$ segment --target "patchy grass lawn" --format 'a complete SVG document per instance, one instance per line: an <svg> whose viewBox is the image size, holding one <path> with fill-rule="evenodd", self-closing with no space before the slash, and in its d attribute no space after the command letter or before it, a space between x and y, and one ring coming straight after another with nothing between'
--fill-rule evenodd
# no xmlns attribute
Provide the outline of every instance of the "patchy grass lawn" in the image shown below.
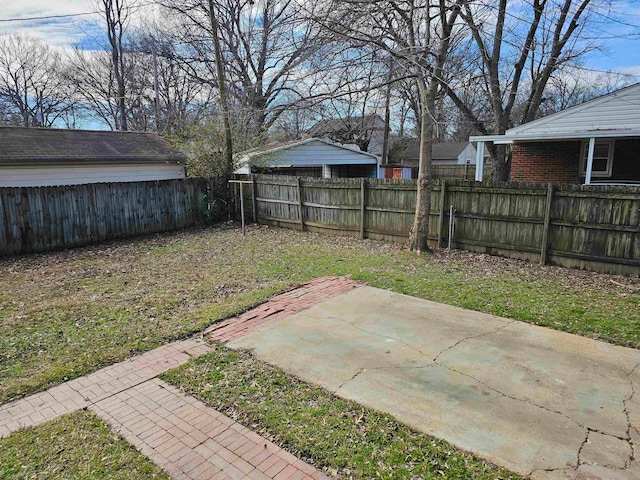
<svg viewBox="0 0 640 480"><path fill-rule="evenodd" d="M440 251L432 256L416 256L393 244L316 235L288 230L252 226L244 238L237 228L195 230L60 252L0 260L0 404L90 372L165 343L194 334L214 322L250 308L279 291L320 275L348 275L377 287L546 326L636 348L640 346L640 278L616 277L461 252Z"/></svg>
<svg viewBox="0 0 640 480"><path fill-rule="evenodd" d="M87 479L132 480L153 479L170 480L168 476L158 467L111 431L99 418L88 412L82 410L29 429L22 431L0 440L0 479Z"/></svg>
<svg viewBox="0 0 640 480"><path fill-rule="evenodd" d="M336 397L324 389L303 382L274 367L259 361L246 351L233 351L222 347L209 354L201 357L163 375L164 379L278 444L297 456L306 460L330 474L347 479L417 479L436 478L459 479L516 479L522 477L482 461L457 449L446 442L414 431L385 414L361 406L354 402Z"/></svg>

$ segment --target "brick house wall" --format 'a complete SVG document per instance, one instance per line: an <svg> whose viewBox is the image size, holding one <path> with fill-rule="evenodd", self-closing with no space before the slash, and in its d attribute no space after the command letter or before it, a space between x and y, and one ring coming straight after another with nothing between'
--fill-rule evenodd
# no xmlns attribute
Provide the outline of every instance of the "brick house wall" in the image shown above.
<svg viewBox="0 0 640 480"><path fill-rule="evenodd" d="M511 144L512 162L510 180L514 182L542 182L565 183L580 183L579 172L579 162L581 151L581 141L570 141L566 142L537 142L517 143Z"/></svg>
<svg viewBox="0 0 640 480"><path fill-rule="evenodd" d="M559 142L542 142L516 143L511 146L512 154L512 164L510 180L516 182L584 183L584 175L580 175L579 170L582 141L571 141ZM640 181L640 163L636 160L640 152L640 139L636 138L615 140L612 169L612 176L599 178L595 180L618 181Z"/></svg>

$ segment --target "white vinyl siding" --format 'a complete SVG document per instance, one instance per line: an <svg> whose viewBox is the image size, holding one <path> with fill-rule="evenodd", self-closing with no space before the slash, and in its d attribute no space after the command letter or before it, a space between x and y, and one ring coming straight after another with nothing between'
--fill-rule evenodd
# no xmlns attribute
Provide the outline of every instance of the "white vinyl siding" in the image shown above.
<svg viewBox="0 0 640 480"><path fill-rule="evenodd" d="M174 164L156 164L120 165L115 164L111 165L82 165L18 167L0 167L0 187L52 186L85 184L92 183L148 181L185 178L184 167Z"/></svg>
<svg viewBox="0 0 640 480"><path fill-rule="evenodd" d="M566 134L574 132L640 129L640 116L638 112L640 108L640 84L628 87L585 103L511 129L507 131L505 135L536 134Z"/></svg>
<svg viewBox="0 0 640 480"><path fill-rule="evenodd" d="M257 167L285 167L289 166L304 167L320 167L324 165L347 165L376 164L377 160L374 156L353 150L332 145L319 141L314 141L289 148L280 150L262 155L256 155L251 158L252 164Z"/></svg>

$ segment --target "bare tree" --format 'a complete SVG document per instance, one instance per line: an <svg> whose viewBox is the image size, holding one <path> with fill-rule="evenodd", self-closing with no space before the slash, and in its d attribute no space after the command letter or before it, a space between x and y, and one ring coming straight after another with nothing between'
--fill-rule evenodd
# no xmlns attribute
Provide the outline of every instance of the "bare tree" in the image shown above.
<svg viewBox="0 0 640 480"><path fill-rule="evenodd" d="M111 63L111 67L116 86L116 97L118 108L118 113L116 129L124 130L128 130L126 97L126 78L127 72L126 68L124 39L128 24L131 10L127 4L126 0L100 0L100 8L104 16L107 36L110 48Z"/></svg>
<svg viewBox="0 0 640 480"><path fill-rule="evenodd" d="M225 75L228 82L230 107L233 111L232 123L245 129L245 134L261 139L283 113L300 103L309 104L310 90L318 92L317 73L319 64L324 62L324 57L318 56L318 51L328 47L320 41L318 27L304 18L297 2L293 0L211 0L211 9L208 3L201 0L164 0L164 4L174 12L179 13L168 31L173 33L175 41L180 43L181 47L177 53L181 57L182 65L193 77L219 90L219 74L216 64L212 28L216 27L219 40ZM216 25L212 25L209 11L215 12Z"/></svg>
<svg viewBox="0 0 640 480"><path fill-rule="evenodd" d="M73 88L75 97L88 115L96 118L103 122L113 130L120 129L122 114L120 107L119 93L112 65L112 58L110 53L105 51L91 51L75 50L69 56L69 65L64 74L66 79Z"/></svg>
<svg viewBox="0 0 640 480"><path fill-rule="evenodd" d="M4 120L28 127L35 126L50 127L70 109L73 103L71 99L70 92L61 75L62 62L59 53L41 41L25 35L16 33L0 36L0 106Z"/></svg>
<svg viewBox="0 0 640 480"><path fill-rule="evenodd" d="M169 43L154 29L143 32L131 32L123 45L126 51L124 66L125 92L125 112L127 127L131 130L144 131L156 129L159 133L182 136L186 136L190 124L199 120L211 101L211 88L193 80L179 65L174 46ZM121 124L121 105L110 52L76 50L70 54L65 75L67 83L73 87L78 103L84 114L98 119L115 131Z"/></svg>
<svg viewBox="0 0 640 480"><path fill-rule="evenodd" d="M365 45L360 45L356 52L354 48L345 48L340 56L340 61L335 64L335 78L331 79L344 86L317 105L317 112L321 120L308 130L307 134L311 136L324 137L339 143L356 145L360 150L381 155L384 145L383 141L385 126L385 104L387 91L392 84L390 80L390 60L378 49Z"/></svg>
<svg viewBox="0 0 640 480"><path fill-rule="evenodd" d="M232 134L230 120L230 107L229 96L221 46L217 13L214 8L213 0L208 0L208 5L209 9L208 14L210 22L213 43L216 72L218 88L220 94L221 112L224 136L224 145L225 161L224 178L231 178L233 171L233 149Z"/></svg>
<svg viewBox="0 0 640 480"><path fill-rule="evenodd" d="M469 51L476 52L476 60L466 59L469 66L467 76L447 85L447 93L477 132L483 134L502 134L510 127L536 118L548 83L554 73L591 49L592 45L579 41L579 35L587 22L592 4L591 0L533 0L529 2L509 2L505 0L464 0L461 15L470 31ZM509 179L510 169L510 159L504 145L490 145L489 149L494 161L494 179L505 181ZM475 85L483 90L491 109L490 122L478 115L474 97L466 98L462 92L471 85ZM521 104L515 119L517 103Z"/></svg>
<svg viewBox="0 0 640 480"><path fill-rule="evenodd" d="M397 1L385 0L363 1L353 0L348 2L330 1L325 11L317 19L326 29L357 42L374 46L385 51L413 78L418 94L420 110L420 153L416 210L409 240L409 249L419 253L429 250L427 243L431 184L431 150L435 124L436 103L447 63L454 45L454 35L462 2L442 0L405 0Z"/></svg>

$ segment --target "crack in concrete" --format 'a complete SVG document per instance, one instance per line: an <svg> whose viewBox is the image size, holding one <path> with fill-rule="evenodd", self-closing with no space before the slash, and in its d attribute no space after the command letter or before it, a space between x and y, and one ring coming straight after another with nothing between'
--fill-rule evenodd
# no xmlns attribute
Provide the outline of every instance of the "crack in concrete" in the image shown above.
<svg viewBox="0 0 640 480"><path fill-rule="evenodd" d="M474 335L463 338L454 344L446 348L437 354L433 359L436 364L439 358L439 357L449 351L458 346L465 341L486 336L495 334L511 325L516 322L516 320L512 320L494 330L490 332L486 332L481 334Z"/></svg>
<svg viewBox="0 0 640 480"><path fill-rule="evenodd" d="M550 469L536 469L531 472L540 471L551 472L565 470L577 470L582 463L580 458L584 446L588 443L588 439L591 432L611 437L626 442L630 445L632 453L625 463L625 468L610 466L606 468L621 470L629 468L631 463L635 458L635 447L631 438L631 424L626 402L632 399L635 393L634 387L631 377L640 364L636 365L628 374L632 390L630 396L623 400L624 412L627 418L627 436L623 437L596 429L583 424L562 411L556 410L524 398L516 397L505 393L493 387L473 376L442 364L437 361L442 355L460 345L465 341L494 334L517 322L517 320L511 320L492 331L465 337L438 353L433 359L433 364L419 367L404 366L392 367L374 367L366 369L361 369L351 378L341 384L333 393L337 392L367 370L397 369L404 368L423 368L435 365L471 379L493 392L505 398L524 403L548 412L562 416L579 427L585 430L585 439L581 444L577 453L577 462L575 466L568 468L567 467ZM345 323L362 332L398 342L426 357L430 358L425 352L401 339L378 333L359 326L347 320L331 316L323 317Z"/></svg>
<svg viewBox="0 0 640 480"><path fill-rule="evenodd" d="M627 442L631 445L630 438L628 439L622 438L615 435L609 434L587 427L587 433L585 438L579 449L578 454L578 461L577 466L572 469L577 471L582 465L594 465L594 463L583 461L581 457L583 448L589 443L589 438L591 433L598 433L602 435L609 436L616 439ZM613 470L617 470L622 471L630 468L631 458L630 458L625 461L624 467L619 467L614 465L606 464L600 464L601 467ZM632 455L633 453L633 446L632 448Z"/></svg>
<svg viewBox="0 0 640 480"><path fill-rule="evenodd" d="M635 445L631 437L632 424L629 409L627 403L631 401L635 394L635 388L634 383L632 377L635 372L640 366L640 364L636 364L632 370L627 375L631 389L630 395L627 398L623 399L623 410L627 420L627 441L631 449L631 453L629 457L625 462L625 468L630 468L631 464L636 458L636 450Z"/></svg>
<svg viewBox="0 0 640 480"><path fill-rule="evenodd" d="M347 384L354 380L361 374L367 370L363 368L360 368L352 377L345 381L335 389L333 393L335 394Z"/></svg>
<svg viewBox="0 0 640 480"><path fill-rule="evenodd" d="M591 433L591 430L587 428L586 434L584 439L579 448L577 454L577 463L574 469L575 470L577 470L583 463L581 459L582 451L587 444L589 440L589 437Z"/></svg>
<svg viewBox="0 0 640 480"><path fill-rule="evenodd" d="M572 467L570 468L564 467L560 468L551 468L547 469L541 468L537 468L533 470L527 475L526 474L526 478L528 478L532 477L534 473L539 472L546 472L550 473L555 472L562 472L572 470L576 470Z"/></svg>
<svg viewBox="0 0 640 480"><path fill-rule="evenodd" d="M490 332L485 332L481 334L473 335L463 338L451 346L446 348L436 355L433 361L435 365L471 379L488 389L506 398L516 401L526 403L535 407L564 417L574 423L580 428L587 429L587 427L563 412L554 410L526 399L515 397L507 394L489 385L470 374L465 373L441 364L437 361L440 356L446 352L458 346L463 342L471 339L494 334L518 321L510 320L505 324ZM397 341L416 351L425 357L430 358L426 353L401 339L385 335L370 331L344 319L330 316L323 318L328 318L345 323L363 332L383 338ZM361 369L354 377L342 384L335 392L339 391L342 387L354 379L367 369ZM409 367L394 367L397 368L411 368Z"/></svg>
<svg viewBox="0 0 640 480"><path fill-rule="evenodd" d="M580 428L589 429L587 427L563 412L552 409L543 405L538 404L530 400L513 396L505 393L491 386L475 377L474 376L439 363L435 362L436 365L455 373L470 378L486 388L506 398L516 401L528 404L539 409L562 416L574 423Z"/></svg>
<svg viewBox="0 0 640 480"><path fill-rule="evenodd" d="M358 330L371 335L377 336L381 338L388 339L401 343L422 355L428 358L430 358L427 353L424 352L415 346L401 339L378 333L359 326L347 320L337 317L330 316L316 317L312 315L305 315L310 318L321 319L329 319L345 323L349 325Z"/></svg>
<svg viewBox="0 0 640 480"><path fill-rule="evenodd" d="M346 385L356 379L360 375L368 371L390 370L403 369L422 369L432 367L436 364L432 363L427 365L407 366L382 366L374 367L362 368L355 374L349 379L345 381L333 391L334 395Z"/></svg>
<svg viewBox="0 0 640 480"><path fill-rule="evenodd" d="M574 423L581 428L587 429L587 427L561 411L554 410L526 399L521 398L509 395L489 385L470 374L465 373L442 364L438 362L438 358L443 354L459 345L464 341L480 337L494 334L517 322L516 320L511 320L491 332L485 332L481 334L472 335L461 339L453 345L446 348L437 354L433 360L434 364L453 372L461 375L470 378L486 388L506 398L525 403L546 411L563 416ZM391 339L399 342L409 347L430 359L426 353L406 342L400 339L377 333L358 326L346 320L332 316L324 318L330 318L347 324L361 331L387 339Z"/></svg>

